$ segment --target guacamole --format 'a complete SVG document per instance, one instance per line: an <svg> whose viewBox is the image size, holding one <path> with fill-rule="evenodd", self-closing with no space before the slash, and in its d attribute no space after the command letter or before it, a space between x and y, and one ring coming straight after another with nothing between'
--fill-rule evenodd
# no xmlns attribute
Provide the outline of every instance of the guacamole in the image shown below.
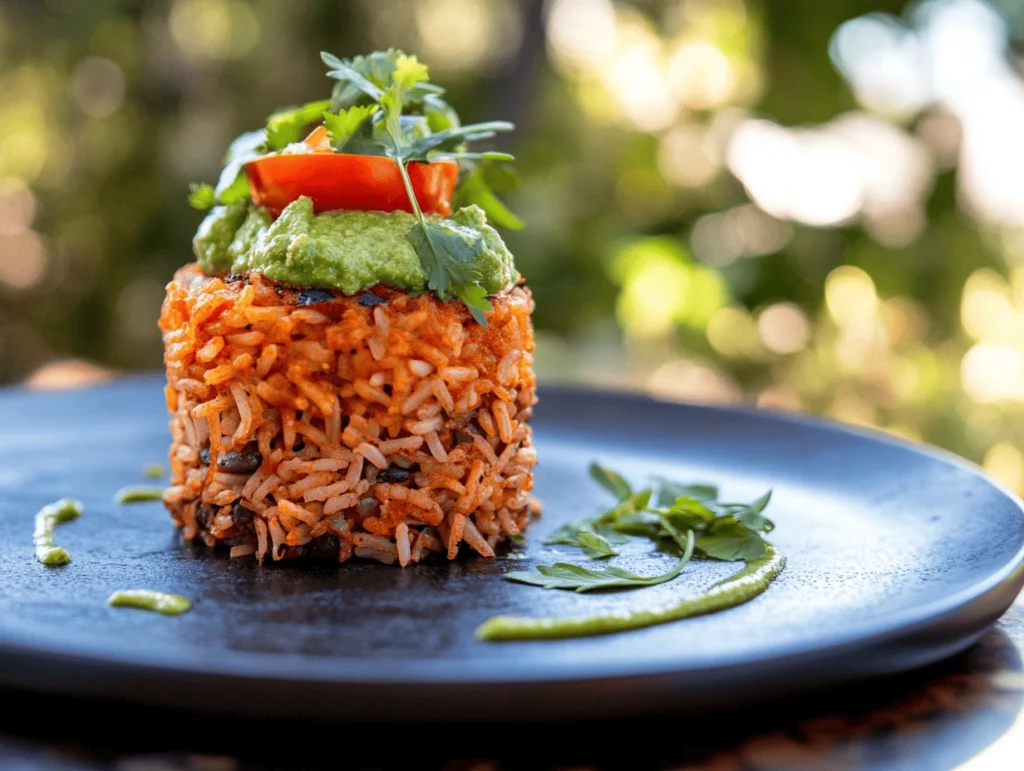
<svg viewBox="0 0 1024 771"><path fill-rule="evenodd" d="M329 211L314 215L312 200L304 195L287 206L275 222L248 201L212 208L194 238L194 251L201 267L209 276L255 271L277 281L298 285L338 289L352 295L379 283L412 292L426 289L426 276L419 257L408 235L416 221L412 214L400 212ZM512 256L498 233L487 224L484 212L474 204L455 211L446 222L456 234L467 240L481 239L483 247L472 261L480 276L479 284L491 295L504 290L518 279Z"/></svg>

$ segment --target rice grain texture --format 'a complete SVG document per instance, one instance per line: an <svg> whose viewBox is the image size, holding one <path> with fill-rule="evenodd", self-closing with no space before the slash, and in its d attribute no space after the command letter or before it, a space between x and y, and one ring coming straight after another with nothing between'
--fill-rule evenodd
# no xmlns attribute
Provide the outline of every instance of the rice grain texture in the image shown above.
<svg viewBox="0 0 1024 771"><path fill-rule="evenodd" d="M437 552L453 560L462 545L491 558L497 544L523 531L540 508L530 494L536 457L529 422L536 399L533 363L532 299L526 287L516 287L494 298L486 329L473 321L461 302L443 303L429 292L416 297L382 286L373 287L371 304L354 296L277 284L256 273L212 279L191 264L179 270L168 287L160 319L167 371L166 401L171 418L171 482L163 500L186 540L229 547L232 558L278 559L363 557L404 566Z"/></svg>

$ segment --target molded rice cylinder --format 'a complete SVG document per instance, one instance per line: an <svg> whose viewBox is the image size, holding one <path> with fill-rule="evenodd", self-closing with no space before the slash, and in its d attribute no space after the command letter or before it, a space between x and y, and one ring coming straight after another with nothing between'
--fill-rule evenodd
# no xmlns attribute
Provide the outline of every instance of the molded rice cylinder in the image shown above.
<svg viewBox="0 0 1024 771"><path fill-rule="evenodd" d="M179 270L168 287L161 315L168 383L166 394L171 420L171 483L163 500L186 540L229 547L231 556L275 559L364 557L405 566L435 552L454 559L463 543L483 556L493 556L496 545L523 531L540 508L530 494L536 457L529 422L536 399L533 360L532 299L527 288L518 286L493 298L486 328L473 321L462 302L442 303L429 291L416 297L384 286L354 296L275 283L256 273L212 279L191 264Z"/></svg>

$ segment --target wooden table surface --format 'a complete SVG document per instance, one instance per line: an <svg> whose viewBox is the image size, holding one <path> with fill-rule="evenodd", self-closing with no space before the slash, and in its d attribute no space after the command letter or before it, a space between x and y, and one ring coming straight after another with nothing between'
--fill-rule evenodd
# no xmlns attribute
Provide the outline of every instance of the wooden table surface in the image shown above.
<svg viewBox="0 0 1024 771"><path fill-rule="evenodd" d="M549 726L414 726L397 729L386 726L244 720L192 715L0 690L0 768L113 769L120 771L232 771L236 769L401 768L495 771L502 769L691 769L695 771L772 771L784 769L897 769L901 771L964 768L973 771L1011 771L1024 766L1024 596L974 648L951 660L919 672L824 693L794 703L761 703L744 712L709 715L698 719L667 716L598 723Z"/></svg>

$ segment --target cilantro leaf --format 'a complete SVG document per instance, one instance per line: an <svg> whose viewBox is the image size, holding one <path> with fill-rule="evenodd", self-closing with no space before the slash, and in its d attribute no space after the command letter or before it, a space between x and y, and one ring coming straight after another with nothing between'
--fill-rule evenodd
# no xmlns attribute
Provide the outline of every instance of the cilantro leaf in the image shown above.
<svg viewBox="0 0 1024 771"><path fill-rule="evenodd" d="M681 496L672 502L671 506L664 512L663 516L678 527L685 527L694 529L702 532L714 519L716 515L703 501L685 496Z"/></svg>
<svg viewBox="0 0 1024 771"><path fill-rule="evenodd" d="M492 310L492 306L486 299L486 290L478 283L482 277L474 263L475 257L483 251L482 239L478 233L448 221L432 222L424 220L414 224L408 236L421 261L427 276L427 287L435 292L443 302L455 296L464 301L476 320L486 327L486 318L483 314Z"/></svg>
<svg viewBox="0 0 1024 771"><path fill-rule="evenodd" d="M528 571L513 571L502 576L507 580L539 586L548 589L559 589L572 590L578 593L608 589L633 589L651 586L670 581L679 575L692 556L694 548L694 536L691 531L686 538L686 547L675 567L663 574L647 577L641 576L622 568L614 566L593 570L569 563L556 563L552 565L537 565L536 572Z"/></svg>
<svg viewBox="0 0 1024 771"><path fill-rule="evenodd" d="M189 201L192 206L199 209L208 209L217 204L226 205L244 200L250 196L248 180L244 172L245 164L263 155L266 150L266 133L263 128L255 131L244 133L231 142L224 160L224 166L215 187L211 188L208 184L192 185Z"/></svg>
<svg viewBox="0 0 1024 771"><path fill-rule="evenodd" d="M190 193L188 199L190 206L201 211L205 211L211 208L217 204L216 195L213 187L207 183L192 183L190 186Z"/></svg>
<svg viewBox="0 0 1024 771"><path fill-rule="evenodd" d="M681 497L692 498L701 501L712 501L718 498L718 489L715 485L701 484L683 484L669 480L663 477L656 477L655 481L658 486L658 506L670 506L677 499Z"/></svg>
<svg viewBox="0 0 1024 771"><path fill-rule="evenodd" d="M266 150L266 130L260 129L255 131L244 133L231 142L225 160L225 165L218 180L215 191L219 203L228 204L243 200L249 195L248 181L244 173L245 164L263 155Z"/></svg>
<svg viewBox="0 0 1024 771"><path fill-rule="evenodd" d="M419 83L429 81L429 72L427 66L418 61L417 56L398 55L395 61L395 66L391 77L393 82L408 89Z"/></svg>
<svg viewBox="0 0 1024 771"><path fill-rule="evenodd" d="M587 556L594 559L618 555L612 543L624 543L627 539L622 535L612 528L595 523L591 520L584 520L567 523L550 534L544 542L547 545L565 545L572 546L582 549Z"/></svg>
<svg viewBox="0 0 1024 771"><path fill-rule="evenodd" d="M589 474L591 478L620 501L624 500L633 494L632 488L626 480L616 472L610 469L603 467L596 462L592 462L589 468Z"/></svg>
<svg viewBox="0 0 1024 771"><path fill-rule="evenodd" d="M487 181L483 167L478 166L463 177L457 189L458 204L462 206L472 204L479 206L485 213L488 219L498 226L513 230L517 230L523 228L523 223L496 195Z"/></svg>
<svg viewBox="0 0 1024 771"><path fill-rule="evenodd" d="M457 113L446 101L436 94L426 94L423 99L423 112L428 124L430 131L435 132L458 126L461 122Z"/></svg>
<svg viewBox="0 0 1024 771"><path fill-rule="evenodd" d="M304 130L312 123L320 120L323 115L330 107L330 100L322 100L276 112L269 117L266 126L266 143L269 150L275 151L283 149L288 145L298 141L303 138Z"/></svg>
<svg viewBox="0 0 1024 771"><path fill-rule="evenodd" d="M450 284L471 283L480 276L472 261L482 246L479 234L459 227L453 223L441 221L414 224L409 236L426 267L428 288L435 291L442 300L448 299L452 296Z"/></svg>
<svg viewBox="0 0 1024 771"><path fill-rule="evenodd" d="M346 109L355 104L361 93L378 102L384 91L384 86L391 82L391 77L398 54L393 48L384 53L376 52L368 57L357 57L349 63L327 52L321 52L321 60L330 68L327 75L338 80L331 102L331 109L335 110Z"/></svg>
<svg viewBox="0 0 1024 771"><path fill-rule="evenodd" d="M324 123L330 134L332 147L339 152L345 151L347 145L353 137L363 126L369 118L379 110L379 105L373 105L353 106L347 109L343 109L336 113L326 112L323 117Z"/></svg>
<svg viewBox="0 0 1024 771"><path fill-rule="evenodd" d="M710 534L700 536L697 541L697 549L705 555L712 558L727 561L749 561L762 557L766 551L765 543L759 535L744 524L734 520L714 524Z"/></svg>
<svg viewBox="0 0 1024 771"><path fill-rule="evenodd" d="M377 102L381 93L392 83L398 62L404 53L394 48L346 60L321 51L321 60L329 67L328 76L337 80L332 96L331 111L346 109L368 98ZM429 109L441 113L440 104L451 110L444 101L438 98L446 92L441 86L424 81L415 84L407 93L407 101L414 104L423 104L425 112ZM428 109L428 100L433 103Z"/></svg>
<svg viewBox="0 0 1024 771"><path fill-rule="evenodd" d="M220 203L226 205L242 201L250 197L250 190L247 176L242 168L236 176L234 182L225 188L219 191L218 199Z"/></svg>
<svg viewBox="0 0 1024 771"><path fill-rule="evenodd" d="M595 558L600 558L616 556L618 553L607 538L595 532L581 531L578 537L578 542L588 556Z"/></svg>
<svg viewBox="0 0 1024 771"><path fill-rule="evenodd" d="M774 523L762 515L771 499L772 491L770 490L752 503L740 507L734 514L737 520L751 529L760 532L771 532L774 528Z"/></svg>
<svg viewBox="0 0 1024 771"><path fill-rule="evenodd" d="M514 124L506 121L492 121L490 122L454 127L414 139L409 142L407 157L411 159L425 160L430 152L440 153L446 151L453 151L466 143L491 138L501 131L510 131L514 129Z"/></svg>
<svg viewBox="0 0 1024 771"><path fill-rule="evenodd" d="M493 311L493 306L487 299L487 292L482 286L474 283L470 284L455 285L452 291L453 295L462 301L467 307L472 317L477 323L486 328L487 324L486 314Z"/></svg>

